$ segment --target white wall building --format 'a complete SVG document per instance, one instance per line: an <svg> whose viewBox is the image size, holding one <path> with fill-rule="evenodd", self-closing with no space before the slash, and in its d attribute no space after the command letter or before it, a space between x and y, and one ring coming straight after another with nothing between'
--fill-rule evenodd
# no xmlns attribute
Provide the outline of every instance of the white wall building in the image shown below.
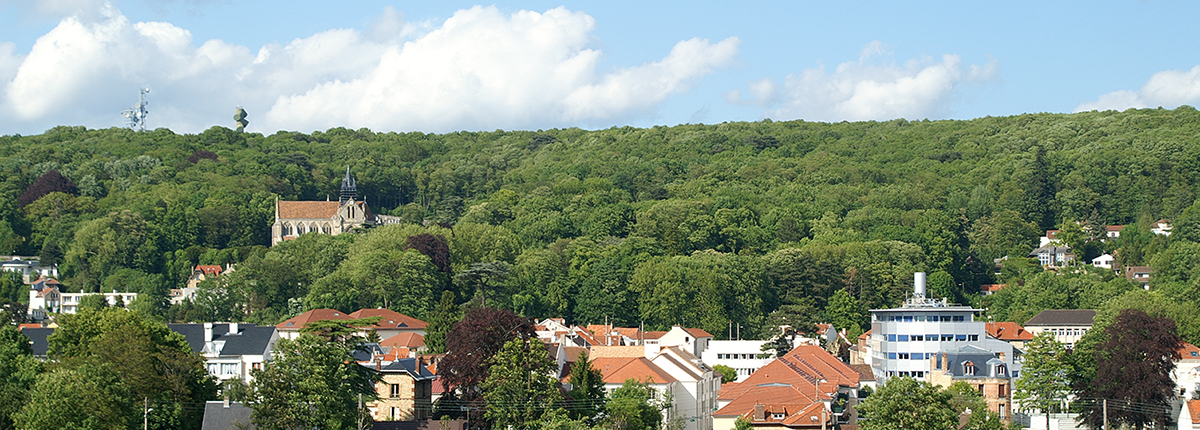
<svg viewBox="0 0 1200 430"><path fill-rule="evenodd" d="M9 257L0 257L0 271L21 273L22 281L26 283L31 283L32 281L42 277L58 277L57 265L42 267L38 257L7 256Z"/></svg>
<svg viewBox="0 0 1200 430"><path fill-rule="evenodd" d="M713 340L708 342L708 348L702 352L701 357L703 362L712 366L721 365L727 366L736 370L738 377L736 381L740 382L757 370L774 360L774 354L770 352L762 352L762 346L771 342L760 340Z"/></svg>
<svg viewBox="0 0 1200 430"><path fill-rule="evenodd" d="M1080 309L1063 310L1059 309L1046 309L1024 323L1024 329L1036 335L1048 331L1054 335L1056 340L1070 348L1077 342L1092 328L1093 320L1096 314L1096 310Z"/></svg>
<svg viewBox="0 0 1200 430"><path fill-rule="evenodd" d="M1020 364L1017 350L1009 343L989 337L986 332L986 322L974 320L974 314L983 310L965 306L948 304L945 299L939 300L925 298L925 284L924 273L917 273L914 298L907 300L901 308L872 310L872 332L868 345L871 365L878 382L882 383L891 377L910 376L923 381L931 368L930 361L937 353L957 351L966 346L971 346L991 351L1000 359L1006 362L1013 377L1019 376Z"/></svg>

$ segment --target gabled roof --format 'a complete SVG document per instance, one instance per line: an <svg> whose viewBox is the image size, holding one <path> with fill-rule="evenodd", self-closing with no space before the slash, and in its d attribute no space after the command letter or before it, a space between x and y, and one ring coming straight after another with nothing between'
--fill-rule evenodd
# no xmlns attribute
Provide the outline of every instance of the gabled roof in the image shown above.
<svg viewBox="0 0 1200 430"><path fill-rule="evenodd" d="M353 318L343 312L333 309L313 309L276 325L276 329L287 331L297 331L301 329L309 323L321 320L347 320Z"/></svg>
<svg viewBox="0 0 1200 430"><path fill-rule="evenodd" d="M702 329L696 328L685 328L683 329L696 338L701 338L706 337L710 338L715 337L709 333Z"/></svg>
<svg viewBox="0 0 1200 430"><path fill-rule="evenodd" d="M999 291L1005 287L1005 284L980 284L980 291L983 292L994 293Z"/></svg>
<svg viewBox="0 0 1200 430"><path fill-rule="evenodd" d="M814 383L821 380L826 381L820 383L822 392L835 391L837 386L857 387L862 378L861 374L820 347L812 345L801 345L784 356L770 362L741 381L737 387L727 390L724 386L719 393L719 399L735 399L757 386L763 384L779 383L792 385L803 391L812 391Z"/></svg>
<svg viewBox="0 0 1200 430"><path fill-rule="evenodd" d="M621 384L630 379L657 384L676 382L675 378L644 357L617 357L609 358L597 358L591 361L592 367L602 372L602 380L608 384Z"/></svg>
<svg viewBox="0 0 1200 430"><path fill-rule="evenodd" d="M372 328L379 330L384 329L424 329L429 325L425 322L389 309L361 309L350 314L350 319L357 319L376 316L382 317L381 322Z"/></svg>
<svg viewBox="0 0 1200 430"><path fill-rule="evenodd" d="M643 338L650 340L655 339L659 339L668 333L665 331L647 331L643 333Z"/></svg>
<svg viewBox="0 0 1200 430"><path fill-rule="evenodd" d="M800 411L815 403L813 391L805 393L791 385L780 383L768 383L749 387L754 389L745 390L745 394L738 397L714 413L714 417L733 417L742 416L748 418L754 412L755 406L760 404L766 406L767 413L786 413L790 415ZM723 388L730 384L723 384Z"/></svg>
<svg viewBox="0 0 1200 430"><path fill-rule="evenodd" d="M229 334L229 328L230 324L224 323L213 324L213 341L224 341L224 345L221 349L220 355L225 356L260 355L264 354L270 345L276 331L275 326L259 326L247 323L238 323L238 334ZM202 352L205 346L204 335L205 328L203 323L191 323L187 324L167 324L168 328L173 331L182 334L192 350L198 353Z"/></svg>
<svg viewBox="0 0 1200 430"><path fill-rule="evenodd" d="M222 271L221 266L217 265L197 265L193 271L200 271L208 275L219 275Z"/></svg>
<svg viewBox="0 0 1200 430"><path fill-rule="evenodd" d="M31 347L33 351L33 355L37 357L46 357L48 350L48 336L54 332L55 328L24 328L19 331L31 340Z"/></svg>
<svg viewBox="0 0 1200 430"><path fill-rule="evenodd" d="M403 332L382 341L379 345L391 347L402 347L414 349L425 346L425 341L424 336L413 332Z"/></svg>
<svg viewBox="0 0 1200 430"><path fill-rule="evenodd" d="M1065 325L1078 326L1092 326L1096 311L1088 309L1071 310L1053 309L1046 309L1024 323L1024 327L1035 326L1061 326Z"/></svg>
<svg viewBox="0 0 1200 430"><path fill-rule="evenodd" d="M1125 226L1123 225L1107 225L1106 227L1105 225L1105 230L1109 232L1117 231L1118 232L1122 230Z"/></svg>
<svg viewBox="0 0 1200 430"><path fill-rule="evenodd" d="M381 373L392 373L396 374L401 373L406 374L418 381L431 380L436 376L427 369L419 364L415 358L404 358L379 364L378 368ZM362 363L363 366L374 368L376 363Z"/></svg>
<svg viewBox="0 0 1200 430"><path fill-rule="evenodd" d="M1180 355L1180 360L1200 360L1200 348L1184 341L1182 347L1178 351Z"/></svg>
<svg viewBox="0 0 1200 430"><path fill-rule="evenodd" d="M224 430L234 428L239 424L246 426L251 429L255 428L253 427L251 420L252 409L238 402L232 402L226 407L223 401L206 401L201 429L204 430Z"/></svg>
<svg viewBox="0 0 1200 430"><path fill-rule="evenodd" d="M988 335L994 338L1005 341L1027 341L1033 338L1034 334L1026 330L1019 325L1013 322L986 322L985 329Z"/></svg>
<svg viewBox="0 0 1200 430"><path fill-rule="evenodd" d="M341 203L337 201L278 201L278 210L280 219L311 219L332 218L336 215Z"/></svg>

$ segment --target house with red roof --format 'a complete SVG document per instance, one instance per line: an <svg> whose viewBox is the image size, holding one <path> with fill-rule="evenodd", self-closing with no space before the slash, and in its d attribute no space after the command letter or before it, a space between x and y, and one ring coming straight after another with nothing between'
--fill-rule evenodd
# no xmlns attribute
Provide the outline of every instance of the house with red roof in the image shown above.
<svg viewBox="0 0 1200 430"><path fill-rule="evenodd" d="M646 348L638 346L596 346L591 349L590 358L593 367L600 371L606 388L610 392L618 388L627 380L647 382L661 394L669 393L674 402L673 407L665 413L664 419L682 418L685 430L713 430L712 412L716 409L716 398L721 386L721 378L719 374L682 346L668 346L651 353ZM563 382L569 383L569 378Z"/></svg>
<svg viewBox="0 0 1200 430"><path fill-rule="evenodd" d="M985 330L988 336L1000 340L1006 341L1018 348L1024 349L1025 342L1031 341L1035 335L1031 332L1026 330L1019 325L1013 322L986 322L985 326Z"/></svg>
<svg viewBox="0 0 1200 430"><path fill-rule="evenodd" d="M813 345L802 345L785 355L767 364L741 382L726 384L722 387L717 400L719 408L714 414L714 430L733 430L738 418L746 419L755 429L828 429L851 428L856 421L854 407L857 403L859 383L863 375L821 347Z"/></svg>
<svg viewBox="0 0 1200 430"><path fill-rule="evenodd" d="M669 331L648 331L643 333L644 343L647 353L656 352L662 348L674 346L683 348L694 356L700 356L708 348L708 344L714 336L699 328L684 328L680 326L673 326Z"/></svg>
<svg viewBox="0 0 1200 430"><path fill-rule="evenodd" d="M381 339L387 339L402 333L413 333L424 336L428 323L388 309L362 309L349 314L333 309L314 309L275 325L282 338L293 339L299 337L300 331L309 323L321 320L351 320L369 317L381 317L380 322L365 329L363 335L367 332L374 332L379 335Z"/></svg>

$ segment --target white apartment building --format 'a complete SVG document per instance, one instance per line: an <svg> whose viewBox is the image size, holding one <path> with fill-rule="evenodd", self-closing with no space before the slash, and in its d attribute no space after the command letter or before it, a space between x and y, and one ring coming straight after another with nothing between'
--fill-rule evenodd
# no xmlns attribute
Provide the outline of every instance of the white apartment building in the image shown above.
<svg viewBox="0 0 1200 430"><path fill-rule="evenodd" d="M989 337L986 333L986 322L974 320L974 314L982 310L925 297L925 273L916 273L915 278L915 294L899 308L871 310L872 320L871 338L867 342L872 369L878 382L882 384L887 378L909 376L924 381L931 368L930 360L940 353L960 351L963 347L971 346L992 352L997 358L1006 362L1014 377L1019 374L1020 364L1017 350L1009 343Z"/></svg>
<svg viewBox="0 0 1200 430"><path fill-rule="evenodd" d="M1050 332L1054 335L1056 340L1070 348L1077 342L1092 328L1093 320L1096 314L1096 310L1082 309L1072 309L1068 310L1058 309L1046 309L1024 323L1025 329L1035 335L1045 332Z"/></svg>
<svg viewBox="0 0 1200 430"><path fill-rule="evenodd" d="M770 352L763 352L762 347L771 341L755 340L710 340L708 344L708 348L702 352L701 357L704 363L714 366L723 365L735 369L738 377L736 381L740 382L757 370L774 360L774 354Z"/></svg>
<svg viewBox="0 0 1200 430"><path fill-rule="evenodd" d="M0 271L19 273L22 278L22 282L29 283L36 279L43 277L55 277L59 276L56 264L45 268L41 265L39 257L5 256L7 257L0 257Z"/></svg>

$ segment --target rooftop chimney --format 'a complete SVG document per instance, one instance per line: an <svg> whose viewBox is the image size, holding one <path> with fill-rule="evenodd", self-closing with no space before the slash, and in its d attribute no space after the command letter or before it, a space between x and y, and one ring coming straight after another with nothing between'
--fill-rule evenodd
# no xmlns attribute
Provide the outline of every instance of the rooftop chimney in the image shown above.
<svg viewBox="0 0 1200 430"><path fill-rule="evenodd" d="M239 333L239 323L237 322L230 322L229 325L229 332L227 332L231 335L235 335Z"/></svg>
<svg viewBox="0 0 1200 430"><path fill-rule="evenodd" d="M204 323L204 340L206 343L212 341L214 336L213 323Z"/></svg>
<svg viewBox="0 0 1200 430"><path fill-rule="evenodd" d="M914 295L919 298L926 298L926 274L923 272L914 272Z"/></svg>

